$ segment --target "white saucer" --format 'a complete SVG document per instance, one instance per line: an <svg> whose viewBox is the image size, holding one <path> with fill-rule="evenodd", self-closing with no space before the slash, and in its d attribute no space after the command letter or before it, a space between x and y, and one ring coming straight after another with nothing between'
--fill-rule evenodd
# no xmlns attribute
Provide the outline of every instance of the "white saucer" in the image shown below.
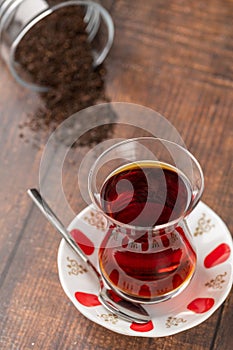
<svg viewBox="0 0 233 350"><path fill-rule="evenodd" d="M145 307L152 317L152 321L145 325L131 324L110 313L97 301L98 287L97 281L64 240L61 241L58 253L58 271L61 284L66 294L80 312L90 320L117 333L133 336L152 337L159 337L168 336L191 328L201 323L211 316L224 301L231 290L233 277L233 248L231 235L223 221L204 203L200 202L188 219L189 224L196 243L198 262L196 272L188 287L179 295L172 299L159 304L149 305ZM90 206L83 210L69 225L69 230L77 229L79 237L84 245L80 246L85 250L93 264L98 267L97 258L97 249L106 232L106 220Z"/></svg>

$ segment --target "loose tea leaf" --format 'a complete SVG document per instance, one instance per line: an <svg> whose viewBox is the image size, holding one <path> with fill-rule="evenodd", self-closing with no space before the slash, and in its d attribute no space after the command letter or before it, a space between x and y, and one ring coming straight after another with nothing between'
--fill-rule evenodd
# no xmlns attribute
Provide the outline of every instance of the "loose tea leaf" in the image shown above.
<svg viewBox="0 0 233 350"><path fill-rule="evenodd" d="M48 91L40 94L44 102L44 107L39 110L35 115L31 116L27 124L32 130L54 128L66 118L82 109L92 105L98 102L109 102L109 99L105 96L104 87L104 79L106 72L103 65L94 69L93 66L93 55L91 45L88 40L88 35L86 31L86 24L83 20L84 14L84 10L79 6L70 6L59 9L39 22L24 36L19 45L16 52L16 60L20 63L21 67L27 73L34 84L49 87ZM106 127L103 131L103 138L106 134Z"/></svg>

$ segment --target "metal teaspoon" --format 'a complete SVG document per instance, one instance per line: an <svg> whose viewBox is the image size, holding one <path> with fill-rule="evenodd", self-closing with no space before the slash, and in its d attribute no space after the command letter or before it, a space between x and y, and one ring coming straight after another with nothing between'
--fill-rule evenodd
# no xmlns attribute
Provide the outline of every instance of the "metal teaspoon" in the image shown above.
<svg viewBox="0 0 233 350"><path fill-rule="evenodd" d="M27 192L31 198L41 211L62 236L75 252L88 266L90 270L92 270L98 279L100 287L98 298L102 305L108 310L123 319L132 322L140 323L144 323L149 322L151 318L145 309L139 304L134 303L120 298L115 298L111 290L111 289L105 287L102 277L95 267L76 243L72 237L62 223L58 218L42 197L37 189L29 189Z"/></svg>

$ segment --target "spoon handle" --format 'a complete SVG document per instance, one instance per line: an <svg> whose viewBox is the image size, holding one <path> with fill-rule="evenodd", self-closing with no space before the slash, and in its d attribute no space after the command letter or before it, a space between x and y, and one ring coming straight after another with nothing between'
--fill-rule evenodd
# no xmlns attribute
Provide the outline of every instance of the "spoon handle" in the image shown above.
<svg viewBox="0 0 233 350"><path fill-rule="evenodd" d="M79 247L74 240L62 223L43 198L37 189L29 189L27 192L28 194L40 210L45 216L49 221L57 230L62 236L65 240L84 262L88 264L89 266L97 276L99 280L100 279L100 275L96 268L95 268L87 257Z"/></svg>
<svg viewBox="0 0 233 350"><path fill-rule="evenodd" d="M111 293L109 295L109 290L104 289L104 283L102 279L101 275L96 268L87 257L79 247L74 240L62 223L46 202L42 197L37 189L29 189L27 192L33 201L49 221L57 230L65 240L78 255L89 267L93 271L97 277L100 284L101 290L99 297L100 302L109 310L117 315L122 318L132 322L144 323L149 321L150 317L144 308L140 305L136 305L133 303L121 299L118 301L113 300Z"/></svg>

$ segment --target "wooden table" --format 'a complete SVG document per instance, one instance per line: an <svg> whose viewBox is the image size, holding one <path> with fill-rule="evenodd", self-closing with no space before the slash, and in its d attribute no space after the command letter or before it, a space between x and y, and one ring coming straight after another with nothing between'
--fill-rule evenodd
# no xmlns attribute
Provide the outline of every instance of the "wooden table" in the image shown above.
<svg viewBox="0 0 233 350"><path fill-rule="evenodd" d="M116 32L113 47L106 61L105 93L111 101L131 102L150 107L165 116L179 132L188 148L201 163L205 176L205 189L202 200L222 217L231 232L233 232L233 192L232 179L233 119L232 114L233 80L232 61L233 55L232 38L233 28L232 24L233 0L188 1L180 0L119 1L104 1L114 20ZM144 338L123 336L110 331L90 321L80 314L66 296L59 282L56 260L60 237L33 204L26 194L27 188L39 186L40 161L51 131L38 130L34 131L22 126L41 105L42 101L36 94L21 87L14 81L2 60L0 64L1 167L0 272L0 348L5 350L48 349L72 350L137 349L161 349L232 350L233 296L232 291L227 299L209 319L192 329L164 338ZM79 146L72 151L64 169L63 178L66 196L77 214L84 207L77 195L74 178L81 155L93 146ZM53 197L53 209L60 211L59 193L55 185L48 192L48 200ZM56 183L56 174L48 171L47 178L49 184ZM123 127L120 136L129 136ZM68 218L63 216L63 220L67 223Z"/></svg>

